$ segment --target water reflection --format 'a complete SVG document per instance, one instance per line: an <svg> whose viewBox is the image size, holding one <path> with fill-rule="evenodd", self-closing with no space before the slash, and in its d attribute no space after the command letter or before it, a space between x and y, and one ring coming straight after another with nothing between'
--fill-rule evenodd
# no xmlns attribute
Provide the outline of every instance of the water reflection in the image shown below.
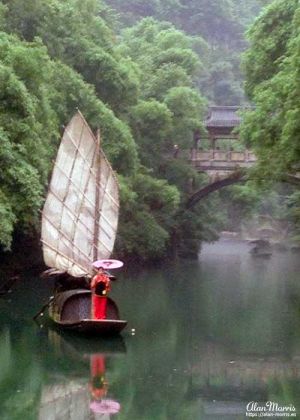
<svg viewBox="0 0 300 420"><path fill-rule="evenodd" d="M51 329L48 331L49 343L53 348L55 356L55 361L58 358L66 359L77 365L77 368L67 374L64 372L49 374L48 383L43 385L39 410L39 420L51 419L55 420L66 419L90 419L94 415L101 415L96 418L109 419L120 411L121 407L120 403L110 395L108 374L107 371L107 363L116 356L121 354L125 354L126 350L125 344L121 337L107 341L92 339L88 339L68 333L59 332L56 330Z"/></svg>
<svg viewBox="0 0 300 420"><path fill-rule="evenodd" d="M134 350L129 347L129 354L134 353L141 368L135 382L140 380L135 400L142 400L149 418L191 419L236 416L231 418L245 418L245 406L250 401L265 401L272 399L279 403L294 404L300 414L300 316L299 260L293 255L274 254L270 260L255 260L249 254L248 245L224 243L206 247L198 262L182 261L178 264L138 275L134 279L123 282L120 296L135 290L130 302L123 301L123 309L130 324L136 327L137 333ZM129 418L147 418L137 406L132 406ZM138 305L138 300L143 300L142 319L137 318L134 310ZM149 395L155 389L156 406L144 395ZM151 353L151 362L147 357Z"/></svg>
<svg viewBox="0 0 300 420"><path fill-rule="evenodd" d="M293 404L300 416L300 305L299 258L291 254L274 253L269 260L256 260L251 257L245 244L222 243L205 247L198 261L183 261L163 267L125 273L116 284L112 292L129 324L123 335L123 340L89 340L35 326L31 319L49 293L39 279L28 277L8 300L0 300L1 319L0 344L0 419L38 419L45 420L78 419L159 420L244 419L246 404L250 401L274 401L284 405ZM129 334L133 327L136 335Z"/></svg>

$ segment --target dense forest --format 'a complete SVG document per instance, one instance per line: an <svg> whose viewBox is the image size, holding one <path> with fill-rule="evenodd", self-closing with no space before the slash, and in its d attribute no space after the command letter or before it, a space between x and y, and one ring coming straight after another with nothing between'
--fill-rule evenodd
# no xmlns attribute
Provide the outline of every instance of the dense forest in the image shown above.
<svg viewBox="0 0 300 420"><path fill-rule="evenodd" d="M255 109L245 115L241 130L241 136L244 142L255 151L260 160L254 173L258 181L265 184L267 188L275 182L285 180L288 175L297 173L299 179L300 145L300 108L299 104L300 86L299 80L300 38L300 6L297 0L286 1L274 0L264 11L247 33L250 45L243 57L243 64L246 80L245 88L247 96L255 105ZM280 189L281 201L279 208L280 217L291 223L291 236L297 244L300 239L300 201L299 182L297 187L293 188L288 185L281 185Z"/></svg>
<svg viewBox="0 0 300 420"><path fill-rule="evenodd" d="M182 153L191 147L194 131L204 131L203 122L208 104L238 105L252 102L257 108L245 116L242 131L243 142L255 150L260 160L255 176L258 180L276 174L278 179L285 173L295 171L299 162L299 43L300 8L296 0L266 2L233 0L152 0L147 2L112 0L1 0L0 5L0 96L0 244L3 250L9 250L20 235L39 236L40 212L47 189L49 175L60 138L62 125L68 121L78 107L94 130L100 127L103 147L119 178L121 190L121 213L116 251L119 256L145 261L159 259L174 252L175 242L177 255L191 256L197 253L201 241L217 239L217 231L229 225L226 215L220 211L222 196L217 194L200 203L191 210L182 212L191 191L207 184L206 176L195 171L185 159L173 159L173 145L178 144ZM229 194L231 203L240 203L246 216L263 205L256 186L234 187ZM300 193L291 191L285 203L285 212L300 227ZM246 76L246 96L243 88L244 78L242 68ZM242 52L247 48L241 68L240 64Z"/></svg>

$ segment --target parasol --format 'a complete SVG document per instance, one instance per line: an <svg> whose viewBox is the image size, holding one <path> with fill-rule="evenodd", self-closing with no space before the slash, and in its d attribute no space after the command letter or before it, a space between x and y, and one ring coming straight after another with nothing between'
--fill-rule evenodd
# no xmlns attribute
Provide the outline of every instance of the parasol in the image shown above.
<svg viewBox="0 0 300 420"><path fill-rule="evenodd" d="M107 269L107 270L119 268L123 266L125 264L121 261L112 259L103 259L93 262L92 266L98 269L99 268Z"/></svg>

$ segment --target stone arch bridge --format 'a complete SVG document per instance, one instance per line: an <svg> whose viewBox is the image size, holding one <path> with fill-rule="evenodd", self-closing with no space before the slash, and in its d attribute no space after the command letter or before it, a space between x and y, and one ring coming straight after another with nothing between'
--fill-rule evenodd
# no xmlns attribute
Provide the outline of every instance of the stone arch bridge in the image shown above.
<svg viewBox="0 0 300 420"><path fill-rule="evenodd" d="M208 117L205 122L205 126L208 134L207 137L201 138L199 131L194 133L194 142L189 159L192 166L200 172L206 173L209 177L209 181L208 185L193 193L190 197L186 204L187 209L191 208L199 201L211 193L229 185L246 181L248 169L256 164L256 158L253 152L249 150L244 150L238 151L231 145L237 145L239 140L238 133L238 128L241 122L241 118L238 113L242 108L235 106L210 106ZM281 181L300 186L300 172L298 171L293 174L287 174L282 177ZM221 140L224 148L224 143L229 142L225 150L221 150L219 144ZM206 141L206 145L205 150L203 146Z"/></svg>
<svg viewBox="0 0 300 420"><path fill-rule="evenodd" d="M256 158L253 152L249 150L242 150L237 147L239 141L238 132L238 128L241 122L241 118L238 113L242 108L235 106L213 106L209 108L208 118L205 121L205 127L208 134L203 138L198 131L194 133L194 142L190 156L190 163L197 171L206 173L209 177L209 184L205 187L193 194L187 202L187 208L191 208L200 200L209 194L224 187L246 180L247 169L256 164Z"/></svg>

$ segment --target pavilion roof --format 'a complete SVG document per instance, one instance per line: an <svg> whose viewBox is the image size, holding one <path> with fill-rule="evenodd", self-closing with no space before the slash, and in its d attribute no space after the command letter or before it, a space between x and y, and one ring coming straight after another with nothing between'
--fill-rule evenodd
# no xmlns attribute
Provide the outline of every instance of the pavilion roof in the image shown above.
<svg viewBox="0 0 300 420"><path fill-rule="evenodd" d="M211 106L209 109L209 113L207 118L205 121L205 125L207 128L220 127L228 128L232 127L233 128L240 125L241 121L241 117L236 113L242 108L237 106Z"/></svg>

